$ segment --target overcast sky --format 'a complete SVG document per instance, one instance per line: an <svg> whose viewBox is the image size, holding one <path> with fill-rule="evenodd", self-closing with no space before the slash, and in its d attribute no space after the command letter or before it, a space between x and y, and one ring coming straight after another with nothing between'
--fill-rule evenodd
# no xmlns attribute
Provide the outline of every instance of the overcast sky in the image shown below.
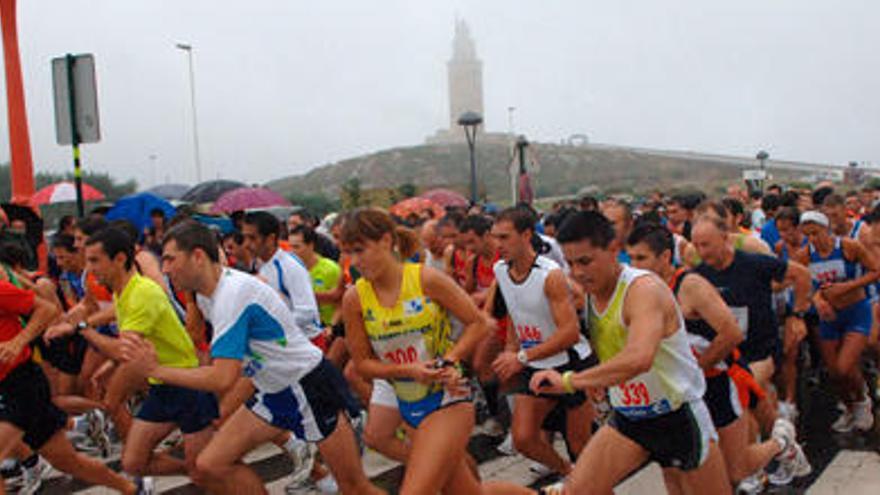
<svg viewBox="0 0 880 495"><path fill-rule="evenodd" d="M196 93L204 176L263 182L371 151L418 144L448 122L446 72L456 14L468 21L484 66L485 113L488 131L508 131L508 107L514 106L514 128L533 139L555 142L571 134L586 133L593 142L749 155L764 147L775 158L834 163L852 160L880 163L880 1L746 0L713 3L705 0L625 1L403 0L241 1L219 0L19 0L19 33L34 160L38 170L62 171L71 168L70 148L55 145L50 60L67 52L95 54L103 141L83 146L83 166L141 182L194 182L188 77L185 53L173 47L179 41L194 45ZM5 96L1 100L0 162L9 160Z"/></svg>

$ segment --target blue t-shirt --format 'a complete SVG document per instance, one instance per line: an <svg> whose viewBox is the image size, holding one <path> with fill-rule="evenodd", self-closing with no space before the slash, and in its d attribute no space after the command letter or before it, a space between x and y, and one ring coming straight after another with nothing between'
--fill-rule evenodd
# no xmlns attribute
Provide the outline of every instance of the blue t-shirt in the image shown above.
<svg viewBox="0 0 880 495"><path fill-rule="evenodd" d="M779 232L776 226L775 218L765 223L760 232L761 239L765 241L770 247L775 246L781 239Z"/></svg>

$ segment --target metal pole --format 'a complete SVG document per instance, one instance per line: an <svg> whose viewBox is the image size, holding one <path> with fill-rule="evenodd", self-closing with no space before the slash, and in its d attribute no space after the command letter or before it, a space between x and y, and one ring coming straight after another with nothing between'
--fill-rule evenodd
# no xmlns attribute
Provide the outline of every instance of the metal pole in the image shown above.
<svg viewBox="0 0 880 495"><path fill-rule="evenodd" d="M470 197L472 205L477 204L477 180L475 156L475 148L476 126L465 126L465 132L469 146L470 158L470 178L471 182L470 187Z"/></svg>
<svg viewBox="0 0 880 495"><path fill-rule="evenodd" d="M515 171L515 167L514 160L516 151L514 133L514 115L515 107L508 107L509 117L509 132L510 148L511 152L509 170L510 177L511 197L512 203L514 206L517 202L517 175Z"/></svg>
<svg viewBox="0 0 880 495"><path fill-rule="evenodd" d="M196 176L197 184L201 182L202 178L200 156L200 151L197 120L196 99L194 76L194 71L192 49L191 47L187 50L188 54L189 71L192 112L194 154L196 169Z"/></svg>
<svg viewBox="0 0 880 495"><path fill-rule="evenodd" d="M74 170L74 181L76 193L76 197L77 213L79 218L84 218L84 205L82 191L82 177L80 157L80 136L78 131L76 111L75 84L73 67L76 61L73 55L68 53L65 58L66 64L66 71L68 87L68 99L71 134L71 143L73 152Z"/></svg>

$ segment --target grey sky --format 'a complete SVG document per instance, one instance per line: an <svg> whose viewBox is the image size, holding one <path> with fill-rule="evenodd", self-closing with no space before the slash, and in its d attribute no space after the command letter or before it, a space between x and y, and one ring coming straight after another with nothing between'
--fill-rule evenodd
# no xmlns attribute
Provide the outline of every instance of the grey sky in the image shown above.
<svg viewBox="0 0 880 495"><path fill-rule="evenodd" d="M149 185L157 181L194 181L185 54L173 47L177 40L193 44L204 176L262 182L363 153L391 147L417 144L447 122L446 73L456 12L469 23L483 61L486 120L490 131L508 131L508 106L515 106L515 129L541 141L556 141L574 133L586 133L596 142L749 155L764 147L776 158L841 163L851 160L880 162L880 65L878 61L880 3L875 1L741 0L733 3L699 0L633 1L513 1L373 0L275 1L19 0L19 31L33 151L37 169L69 170L70 149L55 145L49 59L67 52L96 54L103 142L82 147L85 166ZM2 94L0 161L8 160L5 92ZM149 155L155 154L158 171L151 170Z"/></svg>

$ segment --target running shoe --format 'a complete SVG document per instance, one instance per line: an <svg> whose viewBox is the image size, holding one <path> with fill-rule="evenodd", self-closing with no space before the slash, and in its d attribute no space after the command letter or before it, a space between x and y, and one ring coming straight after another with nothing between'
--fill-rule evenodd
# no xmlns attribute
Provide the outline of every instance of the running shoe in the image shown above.
<svg viewBox="0 0 880 495"><path fill-rule="evenodd" d="M367 411L362 411L359 415L351 419L351 425L353 429L358 447L361 456L363 456L365 448L364 435L365 426L367 422Z"/></svg>
<svg viewBox="0 0 880 495"><path fill-rule="evenodd" d="M499 437L505 435L505 429L501 422L497 419L493 417L490 417L483 423L482 428L485 434L492 437Z"/></svg>
<svg viewBox="0 0 880 495"><path fill-rule="evenodd" d="M799 414L797 407L794 403L785 401L779 401L778 408L778 412L779 416L785 418L793 424L797 422Z"/></svg>
<svg viewBox="0 0 880 495"><path fill-rule="evenodd" d="M847 433L851 432L854 426L854 418L852 412L846 409L831 426L832 430L838 433Z"/></svg>
<svg viewBox="0 0 880 495"><path fill-rule="evenodd" d="M854 403L853 406L853 419L852 426L859 431L868 431L872 429L874 425L874 416L871 399L867 397L863 401Z"/></svg>
<svg viewBox="0 0 880 495"><path fill-rule="evenodd" d="M789 484L794 478L805 476L811 473L812 469L810 464L798 443L794 443L775 458L779 461L779 465L776 470L768 476L769 483L779 486Z"/></svg>
<svg viewBox="0 0 880 495"><path fill-rule="evenodd" d="M561 481L550 485L543 487L538 491L540 495L565 495L564 484L565 482Z"/></svg>
<svg viewBox="0 0 880 495"><path fill-rule="evenodd" d="M19 460L12 458L3 459L0 463L0 476L7 478L14 475L19 472Z"/></svg>
<svg viewBox="0 0 880 495"><path fill-rule="evenodd" d="M110 456L112 447L112 443L107 432L107 420L103 411L95 409L88 417L88 426L87 435L96 447L101 456L105 458Z"/></svg>
<svg viewBox="0 0 880 495"><path fill-rule="evenodd" d="M293 485L299 487L306 481L311 473L315 460L316 451L312 444L296 439L295 446L291 449L285 449L292 462L293 468L291 475L291 481L289 486Z"/></svg>
<svg viewBox="0 0 880 495"><path fill-rule="evenodd" d="M338 486L333 475L328 473L327 475L320 479L315 482L315 486L320 493L334 494L339 492Z"/></svg>
<svg viewBox="0 0 880 495"><path fill-rule="evenodd" d="M154 481L152 477L137 477L134 481L137 486L136 495L155 495L155 485Z"/></svg>
<svg viewBox="0 0 880 495"><path fill-rule="evenodd" d="M21 469L22 469L21 484L17 493L20 495L31 495L37 492L42 485L43 479L51 468L48 463L39 457L36 464L32 467L28 468L22 464Z"/></svg>
<svg viewBox="0 0 880 495"><path fill-rule="evenodd" d="M549 467L541 463L536 461L532 461L529 466L529 471L541 477L547 476L555 472Z"/></svg>
<svg viewBox="0 0 880 495"><path fill-rule="evenodd" d="M496 447L497 451L503 455L508 456L516 455L517 451L513 443L512 434L508 433L505 438L503 442Z"/></svg>
<svg viewBox="0 0 880 495"><path fill-rule="evenodd" d="M789 420L782 418L778 418L774 423L771 435L773 439L778 441L782 447L782 452L780 455L790 448L791 446L796 444L796 430L793 424Z"/></svg>
<svg viewBox="0 0 880 495"><path fill-rule="evenodd" d="M736 495L758 495L763 489L765 484L764 480L766 476L762 470L741 480L736 489Z"/></svg>

